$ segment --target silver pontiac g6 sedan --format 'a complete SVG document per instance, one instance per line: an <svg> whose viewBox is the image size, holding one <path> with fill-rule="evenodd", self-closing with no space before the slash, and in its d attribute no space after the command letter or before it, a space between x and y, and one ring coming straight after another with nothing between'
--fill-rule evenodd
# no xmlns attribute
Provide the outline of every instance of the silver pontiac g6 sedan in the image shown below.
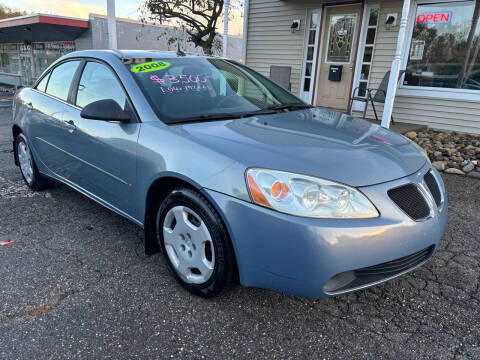
<svg viewBox="0 0 480 360"><path fill-rule="evenodd" d="M15 161L29 187L36 191L45 189L58 180L144 228L146 253L150 254L161 251L179 283L194 294L211 297L239 281L242 285L269 289L305 297L332 296L372 286L399 276L425 263L434 253L443 234L447 216L447 198L442 180L423 151L408 139L374 124L331 110L313 107L255 71L236 62L215 57L144 51L85 51L68 54L51 65L31 88L22 89L15 97L13 135Z"/></svg>

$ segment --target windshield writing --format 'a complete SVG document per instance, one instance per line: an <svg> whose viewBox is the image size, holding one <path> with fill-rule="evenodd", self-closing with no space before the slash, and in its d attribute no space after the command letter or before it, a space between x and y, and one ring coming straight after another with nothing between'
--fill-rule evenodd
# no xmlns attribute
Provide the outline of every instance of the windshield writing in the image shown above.
<svg viewBox="0 0 480 360"><path fill-rule="evenodd" d="M281 87L243 65L221 59L196 57L181 57L183 58L155 59L127 65L141 89L160 119L167 123L180 122L184 119L206 118L205 116L249 113L287 104L293 104L304 105L302 101Z"/></svg>

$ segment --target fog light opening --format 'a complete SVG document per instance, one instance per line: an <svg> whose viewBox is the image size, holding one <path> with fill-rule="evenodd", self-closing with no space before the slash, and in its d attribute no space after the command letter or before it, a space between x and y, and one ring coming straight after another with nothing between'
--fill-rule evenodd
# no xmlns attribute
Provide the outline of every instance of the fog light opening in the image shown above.
<svg viewBox="0 0 480 360"><path fill-rule="evenodd" d="M323 289L325 293L333 292L338 289L345 287L353 281L355 280L355 272L353 271L345 271L347 272L340 273L332 277L324 284Z"/></svg>

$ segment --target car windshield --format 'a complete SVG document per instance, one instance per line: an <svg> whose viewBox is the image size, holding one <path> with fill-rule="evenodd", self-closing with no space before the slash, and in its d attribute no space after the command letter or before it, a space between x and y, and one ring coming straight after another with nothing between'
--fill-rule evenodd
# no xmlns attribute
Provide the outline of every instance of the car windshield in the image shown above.
<svg viewBox="0 0 480 360"><path fill-rule="evenodd" d="M310 106L280 86L252 70L236 62L221 59L197 57L177 57L179 58L129 59L124 60L147 99L161 120L168 124L183 122L232 118L278 111L295 110Z"/></svg>

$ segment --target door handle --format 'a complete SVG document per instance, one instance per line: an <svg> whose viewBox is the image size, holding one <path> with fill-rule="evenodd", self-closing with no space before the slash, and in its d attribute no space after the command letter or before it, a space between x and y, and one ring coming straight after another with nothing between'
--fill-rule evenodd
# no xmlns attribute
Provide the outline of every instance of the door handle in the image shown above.
<svg viewBox="0 0 480 360"><path fill-rule="evenodd" d="M75 132L76 127L74 122L72 121L74 120L70 120L65 122L67 130L71 133L73 133L74 130Z"/></svg>

